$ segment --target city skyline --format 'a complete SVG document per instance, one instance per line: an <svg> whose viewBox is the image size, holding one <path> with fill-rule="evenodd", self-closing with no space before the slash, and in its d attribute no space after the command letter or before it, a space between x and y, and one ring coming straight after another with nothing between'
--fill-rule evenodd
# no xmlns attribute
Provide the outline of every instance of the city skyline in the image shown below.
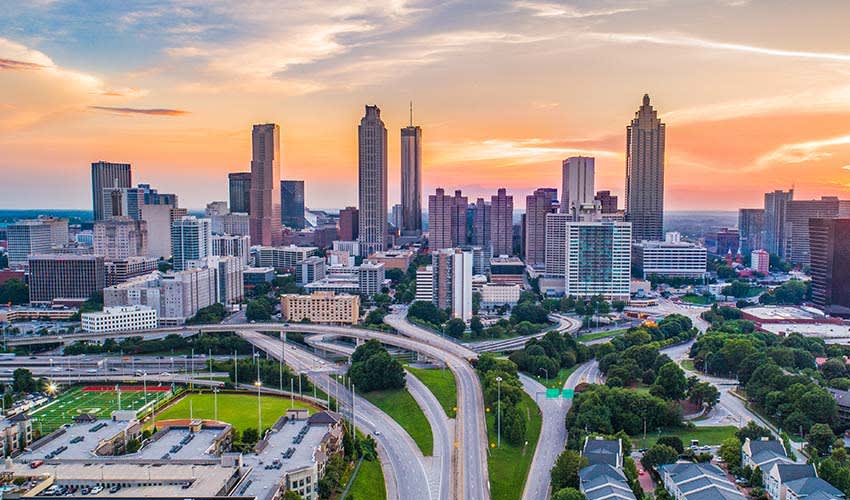
<svg viewBox="0 0 850 500"><path fill-rule="evenodd" d="M187 9L184 2L163 2L142 8L124 5L83 6L62 0L22 6L19 13L0 14L0 129L1 167L6 175L3 208L85 208L91 195L86 186L87 166L99 160L133 164L137 179L185 195L184 206L201 209L207 201L226 198L226 173L249 170L250 140L244 132L252 123L280 123L285 179L305 179L307 206L326 208L356 204L357 148L355 124L364 104L380 105L388 131L388 206L400 202L399 129L408 123L409 100L414 100L422 133L422 190L461 189L473 200L505 185L520 204L539 186L558 187L561 161L570 156L594 156L597 162L597 188L624 195L625 127L646 92L668 128L665 192L665 210L757 207L765 191L794 187L800 199L847 194L850 177L849 91L842 79L850 60L850 49L838 42L848 5L824 1L812 3L802 16L791 7L754 2L702 1L685 7L662 1L639 4L619 2L562 4L524 1L490 3L487 17L464 5L439 5L428 8L403 2L365 7L333 3L286 10L259 20L250 5L238 8L221 1ZM517 73L534 76L521 82L509 78ZM701 16L712 20L711 26L690 21ZM772 29L751 30L755 21ZM404 46L404 57L392 50Z"/></svg>

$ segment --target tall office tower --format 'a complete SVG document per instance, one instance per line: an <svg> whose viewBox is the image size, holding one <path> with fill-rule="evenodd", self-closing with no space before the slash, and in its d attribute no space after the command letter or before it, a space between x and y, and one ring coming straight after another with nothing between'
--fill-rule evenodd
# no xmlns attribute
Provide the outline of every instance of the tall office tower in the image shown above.
<svg viewBox="0 0 850 500"><path fill-rule="evenodd" d="M577 297L589 297L601 295L610 300L628 300L630 295L631 253L631 222L566 222L565 232L566 236L565 265L565 295Z"/></svg>
<svg viewBox="0 0 850 500"><path fill-rule="evenodd" d="M30 297L30 302L45 304L57 300L64 302L72 302L81 303L88 299L93 293L102 291L106 284L104 260L103 256L89 255L57 254L33 255L28 258L29 273Z"/></svg>
<svg viewBox="0 0 850 500"><path fill-rule="evenodd" d="M93 228L93 250L95 255L101 255L110 260L126 259L132 257L148 256L148 244L149 238L147 226L147 222L143 220L137 220L127 217L114 217L109 219L95 222Z"/></svg>
<svg viewBox="0 0 850 500"><path fill-rule="evenodd" d="M436 195L429 195L429 247L434 250L459 246L466 243L466 211L468 203L467 197L463 196L460 190L456 190L454 196L445 195L444 189L436 188Z"/></svg>
<svg viewBox="0 0 850 500"><path fill-rule="evenodd" d="M282 224L288 227L296 229L304 229L306 221L305 216L305 203L304 180L284 180L280 182L281 192L281 220Z"/></svg>
<svg viewBox="0 0 850 500"><path fill-rule="evenodd" d="M578 215L581 211L583 206L594 204L595 176L595 158L583 156L566 158L562 163L562 189L561 212L572 214L577 221Z"/></svg>
<svg viewBox="0 0 850 500"><path fill-rule="evenodd" d="M171 235L172 213L175 209L167 205L146 205L141 208L141 219L147 223L148 241L148 251L147 256L159 258L168 259L171 255Z"/></svg>
<svg viewBox="0 0 850 500"><path fill-rule="evenodd" d="M229 189L230 211L234 213L250 213L250 202L251 182L252 176L251 172L228 173Z"/></svg>
<svg viewBox="0 0 850 500"><path fill-rule="evenodd" d="M452 317L469 321L472 316L472 271L473 257L471 252L466 252L458 248L449 248L432 252L432 287L434 296L433 301L436 306L442 309L450 308L452 312Z"/></svg>
<svg viewBox="0 0 850 500"><path fill-rule="evenodd" d="M764 234L764 220L765 210L761 208L755 209L743 208L739 209L738 220L738 224L741 250L743 254L751 253L755 250L764 248L763 238Z"/></svg>
<svg viewBox="0 0 850 500"><path fill-rule="evenodd" d="M41 254L48 253L51 249L52 232L50 225L44 223L38 220L20 220L6 227L6 231L8 262L10 267L22 267L26 265L28 256L34 254Z"/></svg>
<svg viewBox="0 0 850 500"><path fill-rule="evenodd" d="M401 192L402 220L401 229L403 235L418 235L422 230L421 170L421 142L422 132L420 126L414 126L412 122L412 108L410 125L401 129Z"/></svg>
<svg viewBox="0 0 850 500"><path fill-rule="evenodd" d="M544 276L551 278L564 278L566 267L565 255L566 249L566 232L567 224L571 219L571 215L564 213L546 213L545 234L544 263Z"/></svg>
<svg viewBox="0 0 850 500"><path fill-rule="evenodd" d="M173 265L174 271L181 271L198 266L191 261L200 261L212 255L212 246L211 223L209 219L199 219L193 216L185 216L172 223L171 234Z"/></svg>
<svg viewBox="0 0 850 500"><path fill-rule="evenodd" d="M483 198L478 198L473 206L472 227L472 236L471 240L473 245L490 248L491 246L491 207L490 203L485 202Z"/></svg>
<svg viewBox="0 0 850 500"><path fill-rule="evenodd" d="M263 124L253 126L252 138L253 156L251 164L250 234L252 243L258 245L280 245L282 239L280 195L280 169L281 171L279 128L278 124Z"/></svg>
<svg viewBox="0 0 850 500"><path fill-rule="evenodd" d="M513 249L512 241L513 233L513 197L506 194L506 188L499 188L496 195L491 197L491 229L490 233L492 244L493 256L506 255L513 255Z"/></svg>
<svg viewBox="0 0 850 500"><path fill-rule="evenodd" d="M343 241L354 241L358 239L359 229L359 208L350 206L340 211L339 220L339 239Z"/></svg>
<svg viewBox="0 0 850 500"><path fill-rule="evenodd" d="M390 217L389 224L393 227L395 232L400 234L401 228L403 224L403 208L401 204L396 204L392 206L390 213Z"/></svg>
<svg viewBox="0 0 850 500"><path fill-rule="evenodd" d="M785 250L783 247L785 240L786 206L787 202L793 200L793 189L786 192L779 190L764 195L764 247L770 253L777 255L781 257L785 257Z"/></svg>
<svg viewBox="0 0 850 500"><path fill-rule="evenodd" d="M246 235L232 235L227 234L223 235L212 235L211 240L212 256L230 256L237 257L243 266L247 266L249 261L250 253L250 237Z"/></svg>
<svg viewBox="0 0 850 500"><path fill-rule="evenodd" d="M626 161L626 203L625 207L626 219L632 223L632 236L635 241L663 241L664 177L665 149L665 125L657 118L657 113L650 104L649 95L644 95L642 104L631 123L627 128Z"/></svg>
<svg viewBox="0 0 850 500"><path fill-rule="evenodd" d="M69 221L67 218L39 215L37 220L44 224L48 225L51 229L51 246L61 246L66 245L69 241Z"/></svg>
<svg viewBox="0 0 850 500"><path fill-rule="evenodd" d="M102 161L91 163L92 193L94 220L101 220L105 218L103 206L103 193L105 188L128 188L132 185L131 174L131 168L130 164L111 163Z"/></svg>
<svg viewBox="0 0 850 500"><path fill-rule="evenodd" d="M111 217L129 217L140 220L142 207L152 205L163 205L177 207L178 198L176 194L159 193L156 189L152 189L149 184L140 184L134 188L103 188L103 215L105 219Z"/></svg>
<svg viewBox="0 0 850 500"><path fill-rule="evenodd" d="M377 251L382 251L386 248L387 230L387 131L380 117L380 109L376 106L367 106L358 128L358 149L359 235L360 251L361 255L369 255Z"/></svg>
<svg viewBox="0 0 850 500"><path fill-rule="evenodd" d="M841 216L850 216L847 209L841 207L847 207L847 202L843 202L836 197L823 197L819 200L791 200L786 203L785 223L785 245L786 259L801 266L809 265L810 250L809 245L809 220L815 218L835 218Z"/></svg>
<svg viewBox="0 0 850 500"><path fill-rule="evenodd" d="M553 188L539 188L526 197L526 208L524 234L524 252L526 264L536 268L541 268L545 267L546 218L548 214L558 211L557 190Z"/></svg>
<svg viewBox="0 0 850 500"><path fill-rule="evenodd" d="M812 290L812 302L827 313L846 317L850 316L850 218L816 218L809 221L811 260Z"/></svg>
<svg viewBox="0 0 850 500"><path fill-rule="evenodd" d="M601 212L604 214L610 214L618 212L618 196L612 195L609 190L602 190L595 193L594 200L599 202L601 206Z"/></svg>

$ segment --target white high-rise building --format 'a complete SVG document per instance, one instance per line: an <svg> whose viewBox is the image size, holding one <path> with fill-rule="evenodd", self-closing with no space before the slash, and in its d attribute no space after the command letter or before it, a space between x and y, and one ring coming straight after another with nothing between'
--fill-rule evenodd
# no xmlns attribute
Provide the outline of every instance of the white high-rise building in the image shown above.
<svg viewBox="0 0 850 500"><path fill-rule="evenodd" d="M421 301L432 302L434 297L433 267L429 265L418 268L416 272L416 282L415 301Z"/></svg>
<svg viewBox="0 0 850 500"><path fill-rule="evenodd" d="M7 243L8 261L10 267L22 267L26 265L28 260L28 255L39 254L45 254L50 252L52 245L52 233L49 225L37 220L22 220L7 226Z"/></svg>
<svg viewBox="0 0 850 500"><path fill-rule="evenodd" d="M566 158L562 164L562 189L561 212L572 215L573 220L580 220L579 215L596 205L595 196L595 158L582 156Z"/></svg>
<svg viewBox="0 0 850 500"><path fill-rule="evenodd" d="M589 297L601 295L611 300L628 300L630 292L631 250L631 224L620 222L579 222L569 221L565 223L564 292L566 296Z"/></svg>
<svg viewBox="0 0 850 500"><path fill-rule="evenodd" d="M245 236L229 235L216 235L215 233L212 237L212 255L217 256L236 256L243 265L247 267L250 255L250 237L246 235Z"/></svg>
<svg viewBox="0 0 850 500"><path fill-rule="evenodd" d="M358 151L359 231L360 254L367 255L386 249L387 231L387 131L380 117L380 109L376 106L366 106L365 113L358 128Z"/></svg>
<svg viewBox="0 0 850 500"><path fill-rule="evenodd" d="M199 219L193 216L184 216L172 223L171 234L173 265L174 271L180 271L190 268L189 261L199 261L212 255L212 245L211 224L209 219Z"/></svg>
<svg viewBox="0 0 850 500"><path fill-rule="evenodd" d="M472 316L472 279L473 257L472 252L464 251L459 248L451 248L432 252L432 270L433 304L442 309L451 308L453 317L469 321ZM417 284L417 295L420 293Z"/></svg>
<svg viewBox="0 0 850 500"><path fill-rule="evenodd" d="M546 214L545 259L545 276L553 278L563 278L566 268L565 256L566 248L567 222L571 221L571 216L567 213L551 213Z"/></svg>
<svg viewBox="0 0 850 500"><path fill-rule="evenodd" d="M634 244L632 257L634 266L645 280L653 275L662 276L701 279L706 274L707 258L707 252L704 247L686 242L682 242L680 234L676 232L667 232L664 242L646 241Z"/></svg>

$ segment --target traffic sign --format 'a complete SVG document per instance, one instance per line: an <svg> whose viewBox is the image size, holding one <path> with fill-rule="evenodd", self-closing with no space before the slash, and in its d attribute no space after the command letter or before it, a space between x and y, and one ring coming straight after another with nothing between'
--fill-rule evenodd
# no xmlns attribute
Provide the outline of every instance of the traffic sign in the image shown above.
<svg viewBox="0 0 850 500"><path fill-rule="evenodd" d="M565 399L573 399L574 395L574 389L564 389L562 393L562 397Z"/></svg>
<svg viewBox="0 0 850 500"><path fill-rule="evenodd" d="M560 393L559 389L555 388L547 388L546 391L546 397L549 398L558 398L560 394Z"/></svg>

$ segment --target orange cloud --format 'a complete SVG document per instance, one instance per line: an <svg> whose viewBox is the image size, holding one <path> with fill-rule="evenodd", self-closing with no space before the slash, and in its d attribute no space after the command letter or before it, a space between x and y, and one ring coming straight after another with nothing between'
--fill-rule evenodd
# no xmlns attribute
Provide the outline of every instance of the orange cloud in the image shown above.
<svg viewBox="0 0 850 500"><path fill-rule="evenodd" d="M158 108L137 108L121 107L99 106L88 106L92 109L120 114L136 114L162 116L181 116L189 113L188 111L176 109Z"/></svg>

